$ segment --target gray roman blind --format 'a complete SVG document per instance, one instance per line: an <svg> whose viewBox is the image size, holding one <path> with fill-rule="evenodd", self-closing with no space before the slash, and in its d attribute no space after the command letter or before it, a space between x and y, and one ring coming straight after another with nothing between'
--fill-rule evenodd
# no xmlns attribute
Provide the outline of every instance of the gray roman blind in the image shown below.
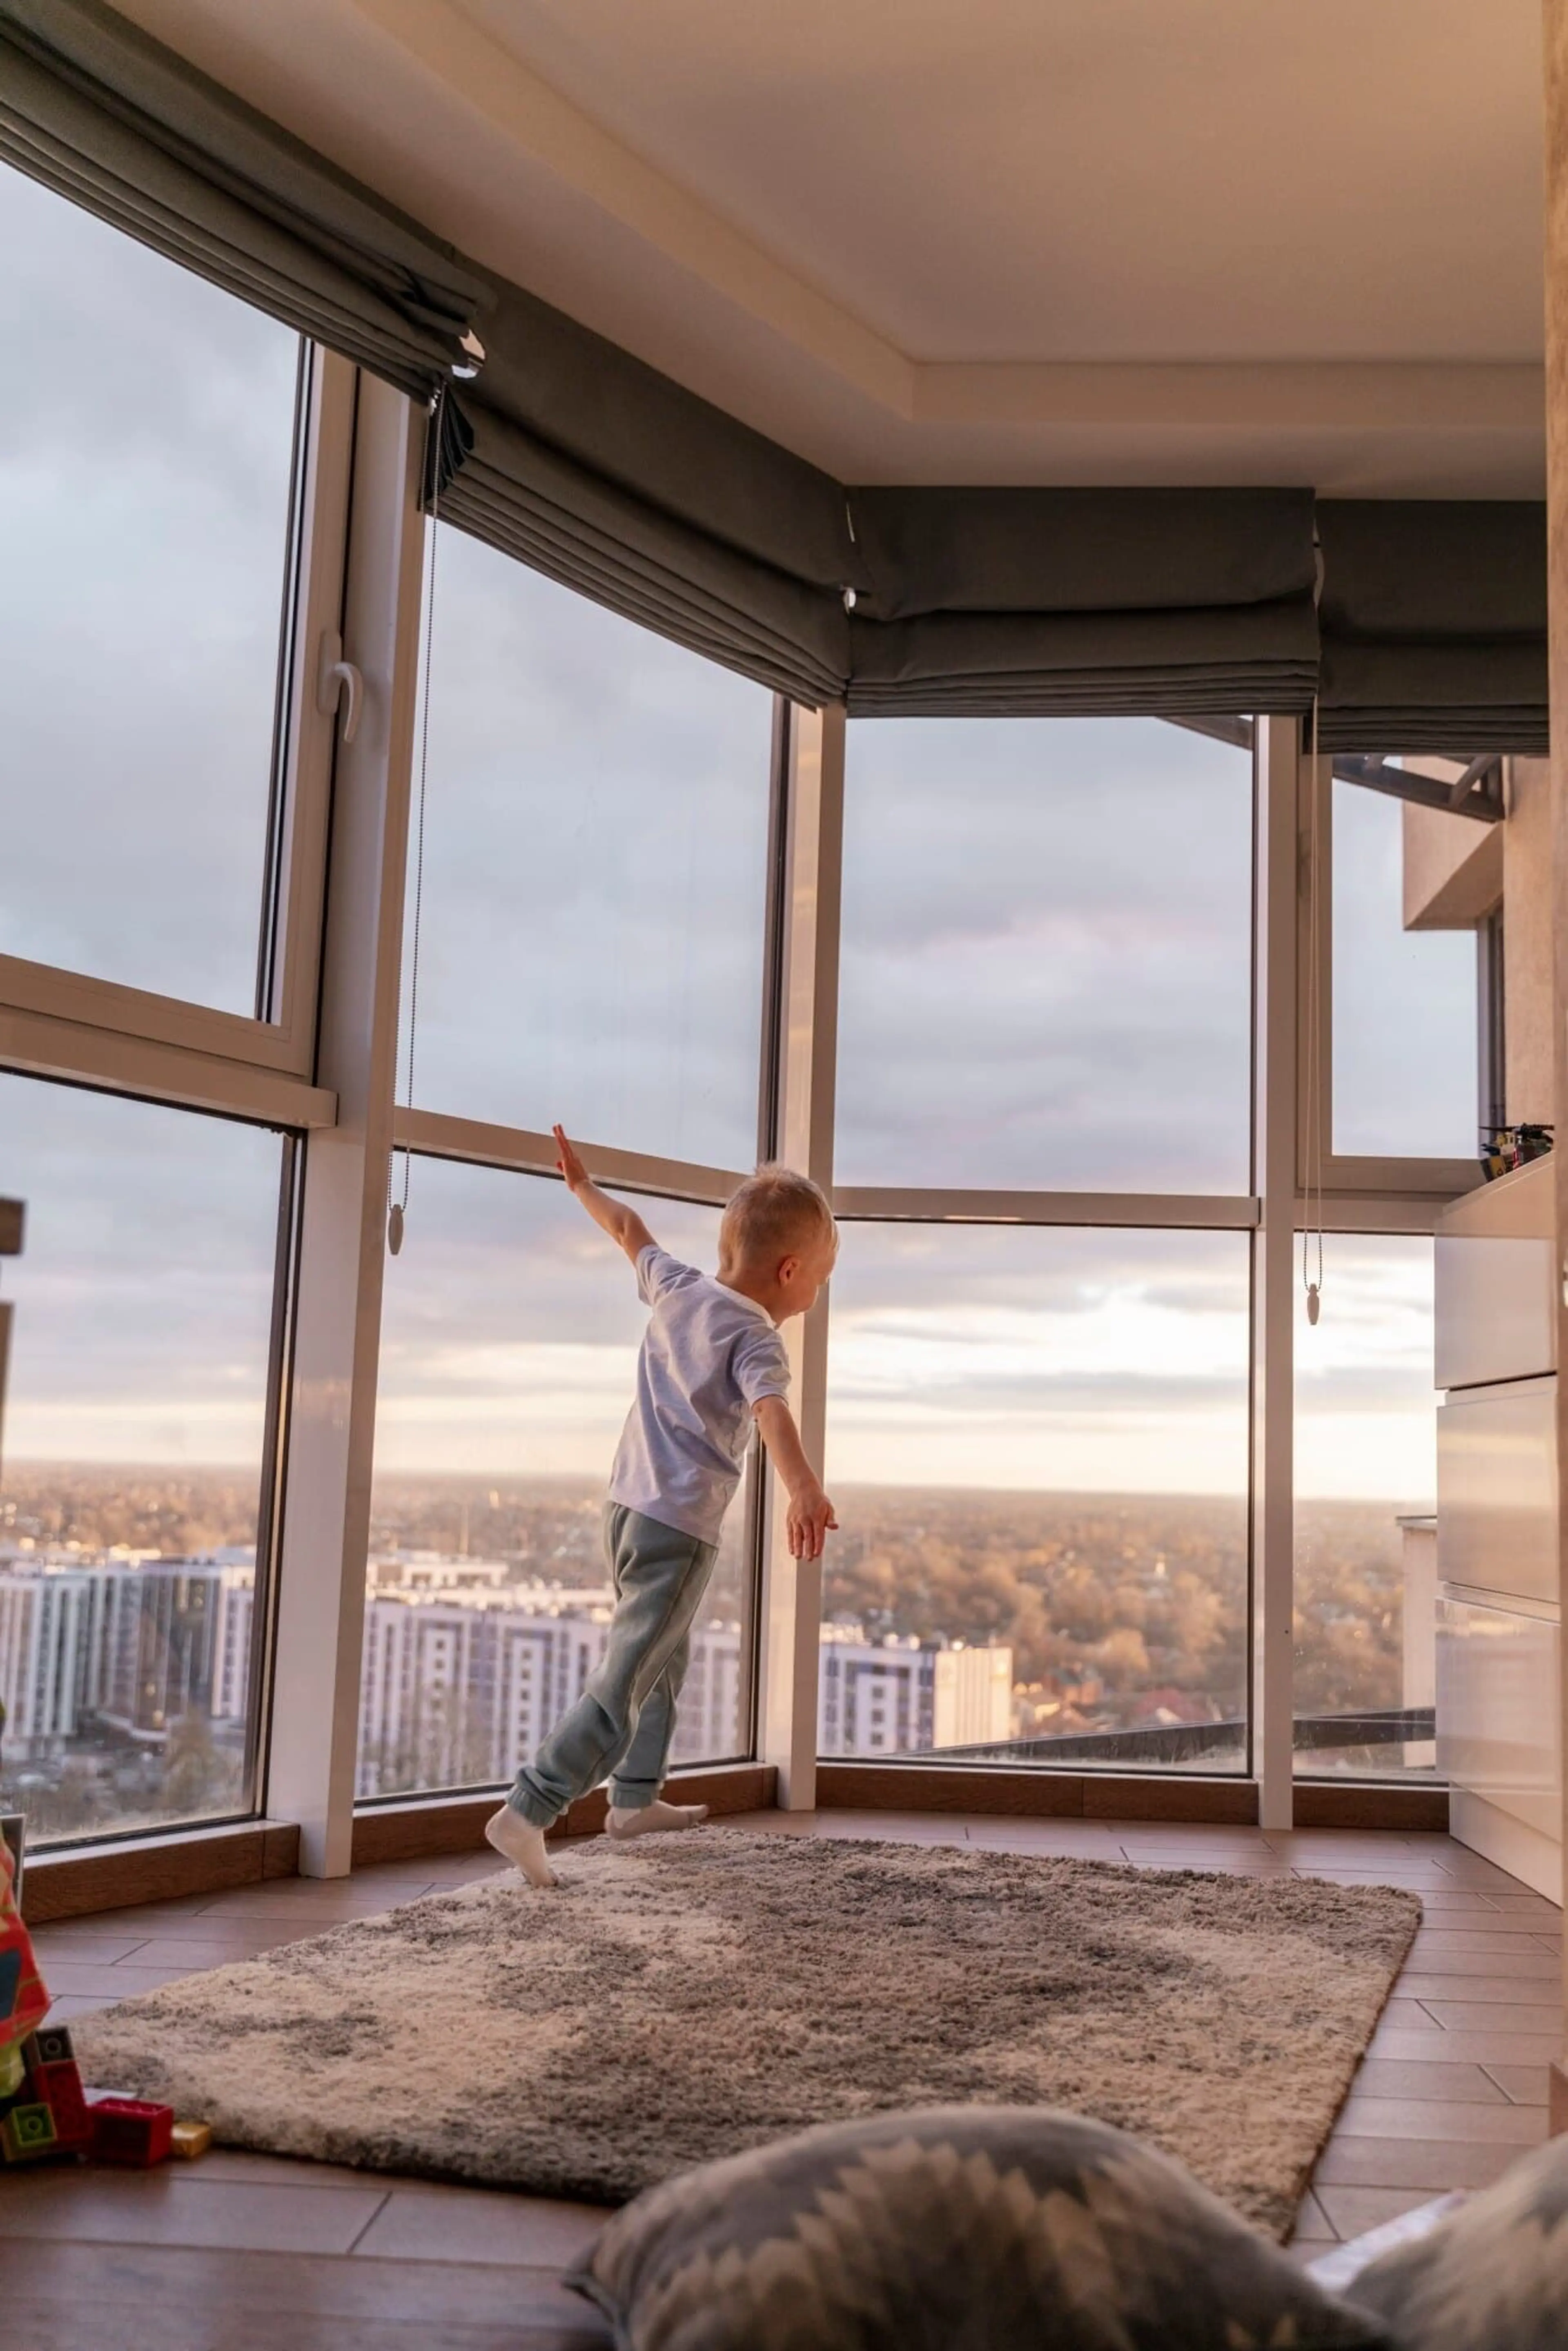
<svg viewBox="0 0 1568 2351"><path fill-rule="evenodd" d="M1326 501L1317 507L1322 566L1321 616L1322 651L1319 736L1324 749L1376 752L1542 752L1548 747L1547 569L1545 507L1532 502Z"/></svg>
<svg viewBox="0 0 1568 2351"><path fill-rule="evenodd" d="M850 494L857 539L874 584L852 615L849 707L852 715L1226 715L1258 710L1292 713L1311 706L1317 664L1312 493L1293 490L1089 490L862 488Z"/></svg>
<svg viewBox="0 0 1568 2351"><path fill-rule="evenodd" d="M488 355L482 378L460 396L474 445L439 500L446 518L643 623L810 704L844 695L856 715L1290 711L1309 707L1317 672L1311 493L1293 491L1096 491L850 488L518 288L498 286L485 324Z"/></svg>
<svg viewBox="0 0 1568 2351"><path fill-rule="evenodd" d="M451 372L482 302L481 281L444 245L97 0L0 0L0 158L183 265L423 399Z"/></svg>
<svg viewBox="0 0 1568 2351"><path fill-rule="evenodd" d="M460 396L473 446L439 500L442 516L626 616L810 705L842 695L848 673L849 632L843 590L867 584L851 533L843 488L823 473L520 288L498 285L484 326L487 357L482 376Z"/></svg>

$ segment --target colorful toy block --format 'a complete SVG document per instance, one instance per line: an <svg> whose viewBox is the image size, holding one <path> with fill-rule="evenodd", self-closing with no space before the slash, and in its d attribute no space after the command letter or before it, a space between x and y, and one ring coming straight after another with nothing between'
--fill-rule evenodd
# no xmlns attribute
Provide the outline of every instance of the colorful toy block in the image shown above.
<svg viewBox="0 0 1568 2351"><path fill-rule="evenodd" d="M14 2102L0 2118L0 2153L7 2163L35 2159L58 2151L58 2138L53 2116L47 2104Z"/></svg>
<svg viewBox="0 0 1568 2351"><path fill-rule="evenodd" d="M152 2168L170 2157L174 2117L172 2108L154 2102L111 2095L94 2100L88 2109L92 2126L91 2154L97 2161L137 2168Z"/></svg>
<svg viewBox="0 0 1568 2351"><path fill-rule="evenodd" d="M74 2059L32 2066L31 2082L54 2117L58 2146L61 2151L85 2150L93 2139L93 2127L79 2074Z"/></svg>
<svg viewBox="0 0 1568 2351"><path fill-rule="evenodd" d="M32 2036L13 2050L21 2068L7 2095L0 2095L0 2159L8 2164L84 2151L91 2140L92 2129L68 2032L57 2029ZM45 2050L55 2053L45 2063Z"/></svg>
<svg viewBox="0 0 1568 2351"><path fill-rule="evenodd" d="M178 2121L172 2126L171 2152L174 2158L185 2160L194 2160L205 2153L212 2145L213 2134L211 2126L202 2122Z"/></svg>

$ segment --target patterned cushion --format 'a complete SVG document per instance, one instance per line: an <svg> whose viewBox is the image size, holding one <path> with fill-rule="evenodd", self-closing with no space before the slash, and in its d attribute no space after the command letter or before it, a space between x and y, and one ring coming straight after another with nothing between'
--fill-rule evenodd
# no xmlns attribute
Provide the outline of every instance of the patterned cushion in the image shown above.
<svg viewBox="0 0 1568 2351"><path fill-rule="evenodd" d="M1387 2319L1399 2344L1412 2351L1560 2351L1568 2342L1568 2137L1557 2137L1514 2164L1493 2188L1473 2197L1425 2238L1390 2252L1358 2275L1345 2293L1355 2304Z"/></svg>
<svg viewBox="0 0 1568 2351"><path fill-rule="evenodd" d="M823 2128L685 2173L647 2191L613 2219L570 2283L607 2312L623 2351L1323 2351L1387 2346L1377 2325L1334 2302L1176 2166L1112 2126L1048 2109L963 2106L878 2116Z"/></svg>

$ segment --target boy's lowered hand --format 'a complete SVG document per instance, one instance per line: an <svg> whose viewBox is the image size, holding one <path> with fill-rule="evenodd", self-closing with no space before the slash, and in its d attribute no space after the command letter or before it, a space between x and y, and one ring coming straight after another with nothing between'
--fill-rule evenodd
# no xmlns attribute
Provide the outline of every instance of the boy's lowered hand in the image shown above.
<svg viewBox="0 0 1568 2351"><path fill-rule="evenodd" d="M838 1523L831 1501L820 1485L814 1484L791 1493L787 1516L787 1531L790 1554L797 1559L814 1561L821 1557L826 1531L837 1530Z"/></svg>
<svg viewBox="0 0 1568 2351"><path fill-rule="evenodd" d="M813 1562L821 1556L826 1531L838 1529L835 1510L806 1454L793 1417L783 1396L773 1395L761 1398L754 1407L755 1416L774 1467L789 1495L786 1523L789 1552L796 1558Z"/></svg>

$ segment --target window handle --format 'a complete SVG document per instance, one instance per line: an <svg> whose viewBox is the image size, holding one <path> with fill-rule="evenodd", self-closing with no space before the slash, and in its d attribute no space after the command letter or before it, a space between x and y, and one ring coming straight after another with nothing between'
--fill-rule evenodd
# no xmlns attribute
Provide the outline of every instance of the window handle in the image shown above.
<svg viewBox="0 0 1568 2351"><path fill-rule="evenodd" d="M342 690L347 688L347 708L342 720L341 734L345 745L353 741L358 729L364 699L363 678L358 667L344 658L341 636L336 630L325 631L321 637L317 694L318 707L324 715L334 715L340 707Z"/></svg>

